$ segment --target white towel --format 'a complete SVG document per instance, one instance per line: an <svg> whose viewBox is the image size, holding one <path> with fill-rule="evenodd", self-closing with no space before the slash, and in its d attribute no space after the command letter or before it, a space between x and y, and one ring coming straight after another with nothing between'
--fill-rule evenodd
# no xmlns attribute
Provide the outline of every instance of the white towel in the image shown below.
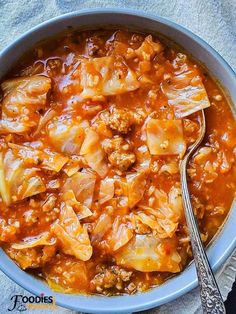
<svg viewBox="0 0 236 314"><path fill-rule="evenodd" d="M131 8L142 11L160 15L168 18L186 27L202 38L218 51L236 72L236 0L173 0L169 1L163 0L80 0L39 0L0 0L0 49L4 48L21 34L39 23L61 14L81 9L92 8L109 8L114 7ZM186 314L201 313L199 294L198 288L186 295L172 302L150 311L144 312L149 313L173 314L171 313ZM7 309L10 304L11 295L18 294L30 295L0 272L0 287L1 292L0 307L0 313L7 313ZM226 299L228 293L231 289L235 277L236 253L226 263L221 271L218 280L222 293ZM60 308L55 312L58 314L70 313L71 314L76 312ZM47 314L50 312L41 310L41 314ZM28 311L24 313L35 313L35 311Z"/></svg>

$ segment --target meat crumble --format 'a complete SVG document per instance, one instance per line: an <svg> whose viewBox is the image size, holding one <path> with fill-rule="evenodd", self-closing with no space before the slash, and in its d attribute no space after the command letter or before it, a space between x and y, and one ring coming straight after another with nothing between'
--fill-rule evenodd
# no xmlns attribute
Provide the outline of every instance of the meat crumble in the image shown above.
<svg viewBox="0 0 236 314"><path fill-rule="evenodd" d="M131 145L121 137L117 136L112 139L106 141L103 146L106 153L107 153L108 159L111 165L116 168L123 172L124 171L128 170L135 162L136 158L135 154L133 153L131 149Z"/></svg>

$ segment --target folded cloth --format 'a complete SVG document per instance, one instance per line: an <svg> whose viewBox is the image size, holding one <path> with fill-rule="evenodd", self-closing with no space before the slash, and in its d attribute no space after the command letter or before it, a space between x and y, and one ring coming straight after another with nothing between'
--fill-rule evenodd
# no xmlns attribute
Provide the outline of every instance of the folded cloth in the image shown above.
<svg viewBox="0 0 236 314"><path fill-rule="evenodd" d="M168 18L186 27L205 40L222 55L225 60L230 64L232 68L236 71L236 22L235 16L236 10L236 1L226 0L222 1L208 0L174 0L170 1L162 0L82 0L78 1L74 0L30 0L0 0L0 49L4 48L21 34L36 25L44 21L61 14L87 8L130 8L163 16ZM172 302L155 309L144 312L151 314L167 314L171 313L186 314L201 313L199 293L198 289L196 289L180 298ZM225 299L230 290L235 279L236 256L236 252L228 260L218 273L218 282L222 293ZM20 294L29 295L26 291L15 284L2 273L0 273L0 287L2 292L0 303L0 307L5 314L10 304L10 298L15 294ZM75 312L58 307L56 314L73 313L77 313ZM40 310L41 314L47 314L48 310Z"/></svg>

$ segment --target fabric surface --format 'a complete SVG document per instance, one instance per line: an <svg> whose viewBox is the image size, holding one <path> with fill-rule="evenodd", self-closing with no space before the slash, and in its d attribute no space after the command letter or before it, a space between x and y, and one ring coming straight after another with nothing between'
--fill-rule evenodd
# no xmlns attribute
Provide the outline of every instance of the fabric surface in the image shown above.
<svg viewBox="0 0 236 314"><path fill-rule="evenodd" d="M216 49L231 66L236 72L236 0L173 0L169 1L163 0L80 0L39 0L0 0L0 50L30 28L44 21L61 14L87 8L130 8L151 13L160 15L168 18L184 26L189 29L209 43L212 47ZM144 312L155 314L159 313L166 314L174 313L183 314L201 313L200 305L199 292L197 288L186 295L168 304L153 310ZM0 307L0 313L6 313L10 304L10 298L15 294L19 294L30 295L0 272L0 288L1 292ZM236 265L236 252L226 263L218 274L218 281L224 298L226 298L228 293L231 289L235 277ZM71 314L75 312L57 307L56 314L70 313ZM50 312L41 310L36 313L48 313ZM35 311L29 311L23 313L35 313Z"/></svg>

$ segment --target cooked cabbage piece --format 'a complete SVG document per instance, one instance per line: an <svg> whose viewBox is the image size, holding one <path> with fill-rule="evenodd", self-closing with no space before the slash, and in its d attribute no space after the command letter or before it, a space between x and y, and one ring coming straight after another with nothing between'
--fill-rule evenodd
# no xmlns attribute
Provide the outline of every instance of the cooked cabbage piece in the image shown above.
<svg viewBox="0 0 236 314"><path fill-rule="evenodd" d="M94 228L92 234L92 242L94 243L100 241L108 230L112 228L112 220L111 215L107 214L109 213L104 213L100 215L100 216L97 220Z"/></svg>
<svg viewBox="0 0 236 314"><path fill-rule="evenodd" d="M136 149L135 156L136 154L136 160L135 169L141 171L145 169L149 170L148 169L150 168L151 160L151 156L147 146L146 145L142 145Z"/></svg>
<svg viewBox="0 0 236 314"><path fill-rule="evenodd" d="M0 122L0 133L23 133L29 131L30 128L36 126L40 117L38 111L46 106L47 94L51 86L51 80L44 76L36 75L38 76L25 77L21 77L6 81L1 84L4 96L2 103L2 118Z"/></svg>
<svg viewBox="0 0 236 314"><path fill-rule="evenodd" d="M159 211L158 216L161 218L167 218L173 221L173 222L177 222L181 220L183 217L183 210L182 199L181 190L179 186L177 185L173 185L168 194L163 191L164 190L156 189L154 193L155 199L154 205Z"/></svg>
<svg viewBox="0 0 236 314"><path fill-rule="evenodd" d="M114 189L115 191L114 184L114 179L112 178L106 178L102 180L100 184L99 197L99 203L102 204L108 201L113 198L114 194Z"/></svg>
<svg viewBox="0 0 236 314"><path fill-rule="evenodd" d="M139 48L135 50L136 55L142 60L149 61L157 54L164 50L164 46L159 42L154 42L151 35L148 35L143 42Z"/></svg>
<svg viewBox="0 0 236 314"><path fill-rule="evenodd" d="M101 145L101 141L98 134L92 129L88 129L83 143L81 147L80 154L84 156L88 164L99 176L104 177L106 176L108 169L108 167L105 161L105 153Z"/></svg>
<svg viewBox="0 0 236 314"><path fill-rule="evenodd" d="M145 171L141 171L143 172L140 172L129 174L126 176L128 187L128 203L130 208L133 208L142 198L145 191L146 184L147 172Z"/></svg>
<svg viewBox="0 0 236 314"><path fill-rule="evenodd" d="M50 108L45 112L45 114L44 115L40 117L37 128L35 131L33 135L35 136L39 134L43 128L47 125L47 123L55 117L57 113L54 109Z"/></svg>
<svg viewBox="0 0 236 314"><path fill-rule="evenodd" d="M162 85L162 89L163 93L167 96L169 105L173 106L174 111L177 118L182 118L200 110L204 109L210 106L210 104L206 90L199 75L198 77L197 71L191 70L176 75L169 81L165 81Z"/></svg>
<svg viewBox="0 0 236 314"><path fill-rule="evenodd" d="M11 195L9 189L9 187L6 180L5 175L6 170L4 168L4 157L2 151L0 154L0 192L3 202L8 205L11 203Z"/></svg>
<svg viewBox="0 0 236 314"><path fill-rule="evenodd" d="M45 184L43 183L42 179L38 173L38 169L33 167L29 168L26 167L22 159L16 157L10 148L5 154L1 153L0 156L0 169L1 167L0 176L0 190L1 196L4 202L9 205L13 202L38 194L46 190Z"/></svg>
<svg viewBox="0 0 236 314"><path fill-rule="evenodd" d="M63 170L66 174L69 177L75 174L76 173L85 166L85 162L82 156L77 155L73 155L71 159L69 159L69 160L63 168Z"/></svg>
<svg viewBox="0 0 236 314"><path fill-rule="evenodd" d="M186 145L183 134L183 128L181 120L166 120L150 119L147 123L146 127L147 139L147 143L149 150L152 155L179 155L181 158L184 154L186 149Z"/></svg>
<svg viewBox="0 0 236 314"><path fill-rule="evenodd" d="M96 176L94 174L85 172L78 172L66 179L65 183L62 190L65 192L69 191L67 190L71 190L73 191L76 198L80 203L88 207L90 207L92 203L93 199L94 189L96 180Z"/></svg>
<svg viewBox="0 0 236 314"><path fill-rule="evenodd" d="M66 157L58 153L50 151L49 149L44 149L44 151L41 151L36 149L32 147L10 143L9 142L9 146L14 152L19 157L20 157L24 164L30 166L37 166L40 168L57 172L59 172L69 159Z"/></svg>
<svg viewBox="0 0 236 314"><path fill-rule="evenodd" d="M36 176L35 177L34 172L29 171L30 176L32 177L27 178L27 176L23 177L23 182L21 186L21 194L20 199L23 199L40 193L45 192L46 189L44 184L40 176ZM28 171L26 171L24 172L27 173Z"/></svg>
<svg viewBox="0 0 236 314"><path fill-rule="evenodd" d="M86 60L82 60L80 67L81 75L80 79L83 90L81 94L82 98L92 98L98 96L106 96L115 95L131 91L136 90L140 85L138 81L134 72L127 66L122 57L117 58L113 56L105 56L107 57L95 58Z"/></svg>
<svg viewBox="0 0 236 314"><path fill-rule="evenodd" d="M79 219L83 219L88 217L92 215L92 213L90 209L86 206L77 201L77 200L73 191L74 190L69 190L63 193L61 198L67 205L72 206L74 211L75 211L77 216Z"/></svg>
<svg viewBox="0 0 236 314"><path fill-rule="evenodd" d="M68 155L79 154L82 143L84 139L85 134L85 130L89 125L88 120L82 120L80 116L73 117L68 114L63 114L65 115L55 117L49 122L48 127L48 134L52 144L57 150Z"/></svg>
<svg viewBox="0 0 236 314"><path fill-rule="evenodd" d="M144 225L147 226L156 233L157 233L158 237L162 239L168 238L172 238L174 235L178 227L178 223L171 219L163 217L158 217L158 213L155 217L155 212L154 214L155 209L150 209L152 210L144 210L144 212L137 211L137 215L136 213L132 218L134 223L140 222Z"/></svg>
<svg viewBox="0 0 236 314"><path fill-rule="evenodd" d="M133 231L131 227L130 227L126 224L122 223L121 217L118 216L115 220L112 227L112 231L109 240L110 238L109 244L110 242L110 246L114 252L115 251L116 251L125 245L130 241L133 236Z"/></svg>
<svg viewBox="0 0 236 314"><path fill-rule="evenodd" d="M61 250L66 254L74 256L80 260L85 261L89 260L91 258L93 249L92 248L88 234L87 229L85 225L81 226L80 222L72 207L66 204L67 203L62 203L60 211L60 219L53 225L52 230L56 236L60 244Z"/></svg>
<svg viewBox="0 0 236 314"><path fill-rule="evenodd" d="M31 248L38 246L53 245L56 243L56 239L51 237L49 232L45 232L35 237L33 237L25 238L23 242L19 243L14 243L10 246L14 249L20 250L24 249Z"/></svg>
<svg viewBox="0 0 236 314"><path fill-rule="evenodd" d="M6 250L7 254L23 269L32 268L32 269L41 267L43 266L53 259L56 253L56 245L45 245L43 246L37 246L29 248L21 249L15 249L11 246L7 247Z"/></svg>
<svg viewBox="0 0 236 314"><path fill-rule="evenodd" d="M183 221L183 209L181 191L179 185L173 185L168 194L163 191L164 190L155 189L151 197L152 199L152 206L147 206L140 204L135 214L134 219L139 221L157 232L159 238L172 238L178 228L179 222Z"/></svg>
<svg viewBox="0 0 236 314"><path fill-rule="evenodd" d="M183 210L183 206L181 189L177 184L173 186L172 187L168 194L168 201L171 208L173 212L174 220L175 221L180 221L183 219L184 215Z"/></svg>
<svg viewBox="0 0 236 314"><path fill-rule="evenodd" d="M116 256L116 260L117 264L128 268L132 268L139 271L146 272L152 272L154 271L175 273L180 271L180 266L181 258L177 251L177 241L174 239L168 239L162 240L157 237L153 235L139 235L137 234L126 246L120 249Z"/></svg>

